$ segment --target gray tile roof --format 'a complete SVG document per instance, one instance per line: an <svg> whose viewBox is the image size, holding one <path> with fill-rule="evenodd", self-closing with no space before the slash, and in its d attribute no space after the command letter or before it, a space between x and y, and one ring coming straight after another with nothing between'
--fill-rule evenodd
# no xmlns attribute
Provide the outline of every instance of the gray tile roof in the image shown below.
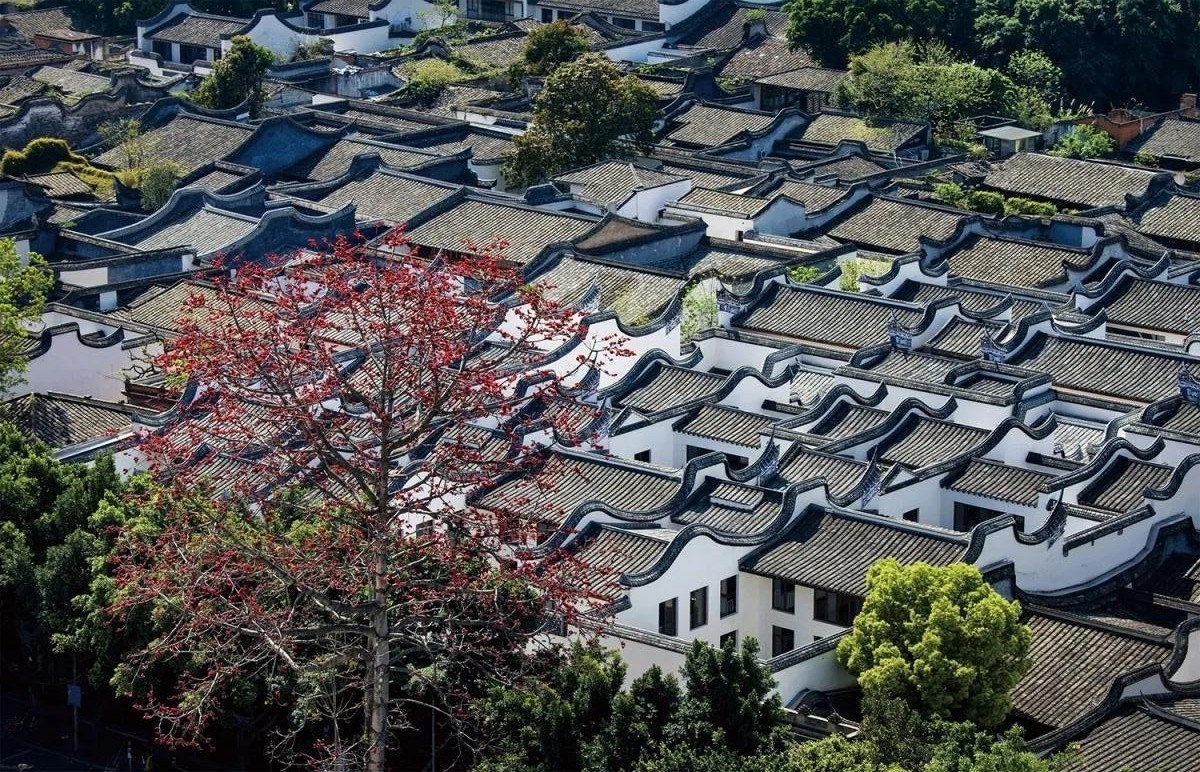
<svg viewBox="0 0 1200 772"><path fill-rule="evenodd" d="M806 213L810 214L824 210L847 196L847 190L827 185L821 185L786 179L776 187L772 189L769 195L784 195L793 200L798 201L804 204Z"/></svg>
<svg viewBox="0 0 1200 772"><path fill-rule="evenodd" d="M1081 267L1091 259L1090 252L1044 243L986 238L973 238L948 256L951 275L994 283L1037 288L1050 287L1066 280L1065 266Z"/></svg>
<svg viewBox="0 0 1200 772"><path fill-rule="evenodd" d="M447 186L377 170L364 178L353 180L317 199L317 203L336 210L348 202L356 206L357 219L381 218L402 224L414 215L455 194L456 190Z"/></svg>
<svg viewBox="0 0 1200 772"><path fill-rule="evenodd" d="M697 497L672 519L683 524L702 524L722 533L749 535L761 532L777 519L782 509L777 497L764 495L763 490L730 482L722 482L715 487L707 497Z"/></svg>
<svg viewBox="0 0 1200 772"><path fill-rule="evenodd" d="M540 0L539 7L559 8L581 12L585 12L594 10L605 16L609 15L640 18L655 21L659 19L658 0Z"/></svg>
<svg viewBox="0 0 1200 772"><path fill-rule="evenodd" d="M784 454L779 466L778 475L789 484L793 484L821 478L826 480L831 494L838 496L845 496L858 485L866 471L867 464L847 458L808 449L797 443Z"/></svg>
<svg viewBox="0 0 1200 772"><path fill-rule="evenodd" d="M780 286L771 300L752 310L740 325L747 329L758 330L792 338L827 344L842 348L858 348L880 342L886 338L886 327L897 310L901 324L913 325L921 318L917 312L869 300L860 295L852 293L834 293Z"/></svg>
<svg viewBox="0 0 1200 772"><path fill-rule="evenodd" d="M663 162L660 171L664 173L692 178L695 187L705 187L711 189L722 188L744 182L748 179L755 176L754 172L748 170L743 174L736 174L724 171L718 171L707 168L702 164L696 166L675 164L670 162Z"/></svg>
<svg viewBox="0 0 1200 772"><path fill-rule="evenodd" d="M576 558L589 569L592 579L590 590L604 599L614 600L622 594L619 578L622 574L641 572L651 567L661 556L670 542L656 537L662 533L656 529L652 535L642 530L626 530L602 526L576 553Z"/></svg>
<svg viewBox="0 0 1200 772"><path fill-rule="evenodd" d="M367 20L370 16L370 7L373 0L319 0L312 5L304 9L309 12L339 14Z"/></svg>
<svg viewBox="0 0 1200 772"><path fill-rule="evenodd" d="M980 357L980 340L982 335L990 330L994 333L996 329L977 323L972 323L959 318L953 319L924 346L926 350L942 353L955 354L970 357Z"/></svg>
<svg viewBox="0 0 1200 772"><path fill-rule="evenodd" d="M1180 243L1187 248L1200 248L1200 196L1180 194L1154 197L1150 202L1134 212L1132 216L1132 225L1138 232L1150 237Z"/></svg>
<svg viewBox="0 0 1200 772"><path fill-rule="evenodd" d="M1193 772L1200 757L1200 716L1195 713L1195 699L1151 706L1131 704L1126 706L1076 739L1080 749L1076 761L1065 768L1071 772L1124 772L1143 769L1155 772Z"/></svg>
<svg viewBox="0 0 1200 772"><path fill-rule="evenodd" d="M702 147L713 147L725 144L746 131L760 131L773 124L774 116L767 114L757 113L697 103L668 121L668 130L662 138L665 142Z"/></svg>
<svg viewBox="0 0 1200 772"><path fill-rule="evenodd" d="M1103 306L1110 322L1142 328L1147 328L1186 335L1200 330L1200 287L1163 282L1127 278L1122 289L1110 296Z"/></svg>
<svg viewBox="0 0 1200 772"><path fill-rule="evenodd" d="M833 146L844 140L862 141L871 151L882 153L890 153L919 137L927 129L924 124L903 122L870 122L858 116L840 113L823 112L816 116L799 137L802 142Z"/></svg>
<svg viewBox="0 0 1200 772"><path fill-rule="evenodd" d="M1172 431L1195 436L1200 436L1200 407L1181 400L1177 408L1159 424L1162 428Z"/></svg>
<svg viewBox="0 0 1200 772"><path fill-rule="evenodd" d="M972 459L964 467L947 485L950 490L978 495L988 498L1034 507L1038 501L1038 487L1047 480L1052 479L1052 475L983 459Z"/></svg>
<svg viewBox="0 0 1200 772"><path fill-rule="evenodd" d="M595 165L556 176L554 181L573 187L582 186L581 197L603 205L624 203L636 192L686 180L683 176L667 174L642 168L628 162L616 161L607 161Z"/></svg>
<svg viewBox="0 0 1200 772"><path fill-rule="evenodd" d="M916 416L905 420L906 429L892 434L880 448L881 458L885 461L902 464L908 468L919 469L960 456L979 446L989 435L988 431L923 416Z"/></svg>
<svg viewBox="0 0 1200 772"><path fill-rule="evenodd" d="M791 161L792 168L798 171L802 169L806 173L812 173L819 176L828 175L836 175L839 180L851 181L886 170L886 167L870 159L864 158L858 155L843 155L827 162L815 163Z"/></svg>
<svg viewBox="0 0 1200 772"><path fill-rule="evenodd" d="M15 12L2 14L6 22L24 36L31 38L36 34L59 30L66 30L71 29L71 20L67 14L67 7L56 7L43 9Z"/></svg>
<svg viewBox="0 0 1200 772"><path fill-rule="evenodd" d="M469 148L472 152L472 159L477 163L485 161L502 159L513 150L513 142L509 139L472 131L460 140L452 140L434 143L430 144L423 140L412 140L414 146L441 155L453 155ZM401 141L409 142L409 140L401 138Z"/></svg>
<svg viewBox="0 0 1200 772"><path fill-rule="evenodd" d="M409 148L402 148L350 138L342 138L326 149L318 151L290 168L288 173L304 179L320 181L337 179L348 171L354 159L360 155L373 154L379 155L383 164L395 169L407 169L422 165L438 158L437 154Z"/></svg>
<svg viewBox="0 0 1200 772"><path fill-rule="evenodd" d="M956 227L967 215L947 209L892 198L872 197L867 204L836 224L827 234L840 241L853 243L886 252L901 254L915 251L919 246L918 236L924 236L939 241L947 240L954 232Z"/></svg>
<svg viewBox="0 0 1200 772"><path fill-rule="evenodd" d="M887 420L891 413L885 410L857 405L846 401L838 403L824 416L809 429L807 433L831 440L838 440L853 436L878 426Z"/></svg>
<svg viewBox="0 0 1200 772"><path fill-rule="evenodd" d="M1200 603L1200 562L1194 553L1176 553L1166 558L1154 571L1134 582L1133 588L1193 603Z"/></svg>
<svg viewBox="0 0 1200 772"><path fill-rule="evenodd" d="M798 369L791 384L789 397L790 401L806 405L811 405L832 387L835 378L829 373Z"/></svg>
<svg viewBox="0 0 1200 772"><path fill-rule="evenodd" d="M683 433L714 440L728 442L750 448L758 448L760 444L760 435L775 423L775 419L762 415L717 405L705 405L691 418L678 429Z"/></svg>
<svg viewBox="0 0 1200 772"><path fill-rule="evenodd" d="M757 555L752 555L741 564L744 570L810 587L851 594L862 598L866 593L866 573L872 564L885 557L893 557L905 565L922 561L939 567L957 562L966 550L962 540L915 528L901 526L888 519L870 516L852 517L823 510L810 509L799 518L796 524L776 545Z"/></svg>
<svg viewBox="0 0 1200 772"><path fill-rule="evenodd" d="M213 170L194 180L187 185L190 187L198 187L213 192L218 192L238 181L243 179L244 175L238 174L221 169L213 169Z"/></svg>
<svg viewBox="0 0 1200 772"><path fill-rule="evenodd" d="M61 198L75 196L90 196L93 191L92 186L85 182L74 174L69 172L58 172L33 176L25 178L30 182L45 187L47 195L53 198Z"/></svg>
<svg viewBox="0 0 1200 772"><path fill-rule="evenodd" d="M164 223L151 232L139 231L121 240L143 250L152 250L178 246L192 246L198 255L211 255L219 252L256 229L258 225L257 219L205 207L188 211L169 222Z"/></svg>
<svg viewBox="0 0 1200 772"><path fill-rule="evenodd" d="M671 409L713 394L720 389L726 379L724 376L672 366L662 366L649 381L635 388L621 397L619 401L621 405L630 407L643 414L652 414Z"/></svg>
<svg viewBox="0 0 1200 772"><path fill-rule="evenodd" d="M111 82L109 78L52 66L43 66L31 75L34 80L45 83L60 89L69 96L78 97L93 93L105 92L109 89Z"/></svg>
<svg viewBox="0 0 1200 772"><path fill-rule="evenodd" d="M1142 666L1163 662L1170 654L1170 646L1116 628L1088 625L1072 619L1037 612L1029 614L1026 622L1032 629L1032 668L1017 685L1012 694L1014 713L1054 728L1066 725L1103 701L1116 677Z"/></svg>
<svg viewBox="0 0 1200 772"><path fill-rule="evenodd" d="M1065 458L1075 460L1086 460L1092 457L1105 439L1105 425L1078 420L1056 415L1057 426L1054 431L1055 451Z"/></svg>
<svg viewBox="0 0 1200 772"><path fill-rule="evenodd" d="M413 243L432 249L466 252L468 242L482 247L497 239L504 239L508 244L500 253L512 262L525 263L541 254L548 244L564 242L577 238L593 228L595 224L592 220L517 206L511 206L468 198L448 211L422 223L409 231L408 236Z"/></svg>
<svg viewBox="0 0 1200 772"><path fill-rule="evenodd" d="M502 69L523 56L528 35L521 33L509 33L500 35L474 39L453 47L452 51L454 55L470 62L483 69Z"/></svg>
<svg viewBox="0 0 1200 772"><path fill-rule="evenodd" d="M848 74L846 70L831 69L814 66L806 66L798 69L786 71L759 78L755 82L762 85L798 90L828 93L834 93L841 82Z"/></svg>
<svg viewBox="0 0 1200 772"><path fill-rule="evenodd" d="M537 276L532 283L545 289L547 298L558 303L573 304L581 299L595 285L600 291L599 308L603 310L614 309L622 321L629 324L653 318L671 301L686 282L685 278L637 270L622 266L564 256L549 270Z"/></svg>
<svg viewBox="0 0 1200 772"><path fill-rule="evenodd" d="M740 46L715 74L719 77L742 82L753 81L763 77L803 67L810 67L818 64L805 49L792 50L783 38L767 37L744 46Z"/></svg>
<svg viewBox="0 0 1200 772"><path fill-rule="evenodd" d="M1179 357L1163 353L1128 349L1091 341L1043 336L1038 342L1009 363L1048 373L1053 377L1056 388L1077 392L1090 396L1105 395L1138 402L1150 402L1175 392Z"/></svg>
<svg viewBox="0 0 1200 772"><path fill-rule="evenodd" d="M744 217L754 217L770 203L770 199L752 196L715 191L700 187L696 187L677 200L681 205L698 207L702 209L723 212Z"/></svg>
<svg viewBox="0 0 1200 772"><path fill-rule="evenodd" d="M481 504L486 507L511 508L547 522L557 523L583 503L596 500L625 511L647 511L666 504L680 489L680 480L663 469L633 462L621 463L588 458L581 454L566 455L554 454L547 461L540 474L533 476L525 474L490 491L483 497Z"/></svg>
<svg viewBox="0 0 1200 772"><path fill-rule="evenodd" d="M1078 494L1078 503L1117 514L1123 514L1142 505L1144 490L1161 487L1170 477L1173 471L1172 467L1138 461L1122 457L1113 462L1092 482Z"/></svg>
<svg viewBox="0 0 1200 772"><path fill-rule="evenodd" d="M16 105L25 100L39 95L45 91L47 87L45 83L37 81L23 75L18 74L10 77L0 88L0 104L9 105Z"/></svg>
<svg viewBox="0 0 1200 772"><path fill-rule="evenodd" d="M925 305L947 298L957 299L966 310L977 312L994 308L1005 300L1005 295L982 292L959 286L943 286L918 282L906 281L891 297L898 300ZM1023 317L1041 310L1041 303L1014 298L1011 313L1013 322L1017 322Z"/></svg>
<svg viewBox="0 0 1200 772"><path fill-rule="evenodd" d="M1144 195L1156 175L1153 171L1119 165L1057 157L1043 154L1020 153L993 165L983 180L986 186L1009 194L1058 201L1081 208L1124 205L1126 194Z"/></svg>
<svg viewBox="0 0 1200 772"><path fill-rule="evenodd" d="M235 35L246 27L250 20L199 13L184 13L172 19L148 33L146 37L150 39L204 47L221 50L221 35Z"/></svg>
<svg viewBox="0 0 1200 772"><path fill-rule="evenodd" d="M742 43L747 22L746 14L751 8L738 6L731 2L712 4L680 26L684 27L684 31L672 30L672 37L677 45L721 49L733 49ZM763 22L768 35L780 37L785 36L788 26L788 15L780 10L763 8L764 15Z"/></svg>
<svg viewBox="0 0 1200 772"><path fill-rule="evenodd" d="M386 105L378 104L372 104L369 108L352 106L340 113L329 113L362 122L367 122L387 128L390 132L400 132L416 130L426 130L430 128L430 123L420 121L402 114L398 108L390 108Z"/></svg>
<svg viewBox="0 0 1200 772"><path fill-rule="evenodd" d="M24 436L42 441L53 448L65 447L100 438L131 426L130 409L124 405L99 401L84 397L53 393L31 393L0 401L0 419L13 424Z"/></svg>
<svg viewBox="0 0 1200 772"><path fill-rule="evenodd" d="M142 133L141 145L148 161L173 162L179 165L185 175L215 160L228 155L244 143L254 131L250 126L210 120L185 114L179 114L163 125ZM95 160L102 165L114 168L124 168L125 158L121 148L112 148L100 154Z"/></svg>
<svg viewBox="0 0 1200 772"><path fill-rule="evenodd" d="M1182 159L1192 162L1200 161L1200 120L1184 118L1172 118L1168 117L1130 142L1125 149L1130 153L1142 153L1158 158L1168 157Z"/></svg>
<svg viewBox="0 0 1200 772"><path fill-rule="evenodd" d="M12 71L17 68L30 68L40 65L68 60L72 55L46 49L28 48L12 51L0 51L0 69Z"/></svg>

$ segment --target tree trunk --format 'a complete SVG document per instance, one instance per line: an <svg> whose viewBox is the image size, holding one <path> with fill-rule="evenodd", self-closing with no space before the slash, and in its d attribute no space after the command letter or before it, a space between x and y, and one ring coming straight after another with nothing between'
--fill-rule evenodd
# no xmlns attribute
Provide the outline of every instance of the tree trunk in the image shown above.
<svg viewBox="0 0 1200 772"><path fill-rule="evenodd" d="M366 772L386 772L386 762L388 710L390 699L390 646L387 611L386 577L387 557L381 554L377 559L375 575L376 608L373 621L373 631L369 638L370 652L369 677L370 683L366 705L366 731L367 751L365 767Z"/></svg>

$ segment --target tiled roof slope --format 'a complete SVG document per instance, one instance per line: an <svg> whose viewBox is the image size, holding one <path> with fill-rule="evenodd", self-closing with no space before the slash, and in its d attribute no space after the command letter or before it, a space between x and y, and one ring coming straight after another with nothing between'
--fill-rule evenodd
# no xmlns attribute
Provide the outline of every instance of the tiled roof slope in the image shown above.
<svg viewBox="0 0 1200 772"><path fill-rule="evenodd" d="M419 150L394 147L362 141L350 138L341 138L330 147L318 151L289 169L289 173L297 177L316 181L333 180L347 172L355 158L361 155L374 154L379 156L383 164L396 169L412 168L437 159L437 155Z"/></svg>
<svg viewBox="0 0 1200 772"><path fill-rule="evenodd" d="M628 324L652 318L672 300L685 282L684 278L636 270L627 267L567 257L563 257L555 266L535 279L534 284L545 289L547 299L560 303L573 303L583 298L594 284L600 291L599 308L615 310L622 321Z"/></svg>
<svg viewBox="0 0 1200 772"><path fill-rule="evenodd" d="M66 7L50 8L1 14L10 25L23 35L31 38L36 34L59 30L71 29L72 22L66 12Z"/></svg>
<svg viewBox="0 0 1200 772"><path fill-rule="evenodd" d="M594 221L517 206L510 206L484 201L468 199L446 212L430 219L413 228L408 234L411 242L428 248L462 252L468 243L485 246L494 240L502 239L508 244L500 253L511 261L525 263L542 253L548 244L563 242L579 237L594 227Z"/></svg>
<svg viewBox="0 0 1200 772"><path fill-rule="evenodd" d="M574 186L584 186L580 196L601 204L623 203L636 191L658 187L687 179L683 176L668 174L642 168L628 162L609 161L554 177L556 182Z"/></svg>
<svg viewBox="0 0 1200 772"><path fill-rule="evenodd" d="M1037 504L1039 486L1050 479L1053 475L982 459L972 459L946 486L951 490L967 493L1026 506L1033 506Z"/></svg>
<svg viewBox="0 0 1200 772"><path fill-rule="evenodd" d="M1142 666L1164 662L1170 654L1170 646L1113 628L1088 625L1067 617L1035 612L1025 621L1032 629L1032 668L1015 687L1012 694L1013 708L1017 715L1054 728L1066 725L1103 701L1116 677Z"/></svg>
<svg viewBox="0 0 1200 772"><path fill-rule="evenodd" d="M796 445L786 453L781 461L778 472L779 477L791 484L822 478L827 481L830 492L835 495L845 495L856 487L866 471L867 464L840 456L818 452Z"/></svg>
<svg viewBox="0 0 1200 772"><path fill-rule="evenodd" d="M976 238L948 256L951 275L995 283L1037 288L1048 287L1061 283L1066 277L1064 266L1080 267L1090 261L1090 253L1064 248L1053 244L988 238Z"/></svg>
<svg viewBox="0 0 1200 772"><path fill-rule="evenodd" d="M914 311L868 300L856 294L844 293L828 293L780 286L770 301L751 311L740 325L746 328L847 348L858 348L880 342L886 337L886 326L897 311L902 324L914 324L921 316Z"/></svg>
<svg viewBox="0 0 1200 772"><path fill-rule="evenodd" d="M382 218L398 223L405 223L411 217L454 194L454 189L412 178L377 171L365 178L354 180L332 191L316 202L333 210L352 202L356 207L356 215L359 219Z"/></svg>
<svg viewBox="0 0 1200 772"><path fill-rule="evenodd" d="M249 23L249 19L244 19L206 14L180 14L145 36L150 39L210 48L220 50L222 35L233 35L239 33Z"/></svg>
<svg viewBox="0 0 1200 772"><path fill-rule="evenodd" d="M1200 196L1185 194L1173 194L1168 196L1156 197L1133 213L1132 225L1140 233L1153 238L1178 243L1189 249L1200 249Z"/></svg>
<svg viewBox="0 0 1200 772"><path fill-rule="evenodd" d="M642 572L655 563L661 556L669 542L635 530L626 530L604 527L586 541L575 556L584 565L592 569L593 578L591 590L607 600L614 600L622 594L619 579L622 574Z"/></svg>
<svg viewBox="0 0 1200 772"><path fill-rule="evenodd" d="M248 139L253 132L252 127L180 114L161 126L148 130L142 136L141 145L148 161L173 162L179 165L185 175L232 152ZM115 168L123 168L126 160L122 148L116 147L102 153L94 160L103 165Z"/></svg>
<svg viewBox="0 0 1200 772"><path fill-rule="evenodd" d="M910 427L887 446L881 446L883 460L904 465L911 468L921 468L957 457L980 445L988 436L988 431L922 416L909 419Z"/></svg>
<svg viewBox="0 0 1200 772"><path fill-rule="evenodd" d="M1200 161L1200 120L1183 118L1166 118L1130 142L1125 151L1131 153L1142 153L1158 158L1166 157L1184 159L1190 162Z"/></svg>
<svg viewBox="0 0 1200 772"><path fill-rule="evenodd" d="M1171 467L1134 460L1123 457L1113 462L1092 482L1078 494L1079 503L1121 515L1143 504L1143 494L1146 489L1161 487L1170 477L1173 471Z"/></svg>
<svg viewBox="0 0 1200 772"><path fill-rule="evenodd" d="M108 434L125 429L131 425L130 412L125 406L102 402L83 397L51 393L32 393L0 401L0 419L12 423L27 437L35 438L54 448L64 447L103 437Z"/></svg>
<svg viewBox="0 0 1200 772"><path fill-rule="evenodd" d="M131 245L143 250L152 250L178 246L190 246L195 249L197 254L205 255L217 252L253 231L259 222L255 219L208 208L203 208L189 211L149 233L139 234Z"/></svg>
<svg viewBox="0 0 1200 772"><path fill-rule="evenodd" d="M954 232L957 225L968 215L947 209L897 199L872 197L866 205L841 221L828 232L829 236L840 241L853 243L886 252L900 254L915 251L919 246L918 237L922 236L939 241L947 240Z"/></svg>
<svg viewBox="0 0 1200 772"><path fill-rule="evenodd" d="M704 405L696 415L680 426L679 430L684 433L752 448L759 447L760 434L767 431L776 420L768 416L716 405Z"/></svg>
<svg viewBox="0 0 1200 772"><path fill-rule="evenodd" d="M1150 402L1173 393L1176 389L1178 358L1165 353L1124 349L1084 340L1044 336L1023 355L1008 363L1048 373L1052 376L1056 387L1093 395L1108 395L1126 400Z"/></svg>
<svg viewBox="0 0 1200 772"><path fill-rule="evenodd" d="M744 131L761 131L772 124L775 116L696 103L673 118L669 123L677 126L669 130L663 139L672 144L685 144L706 147L714 147L727 143Z"/></svg>
<svg viewBox="0 0 1200 772"><path fill-rule="evenodd" d="M681 34L673 29L672 36L678 45L720 49L731 49L740 45L743 40L748 19L746 15L750 8L738 6L731 2L716 2L681 25L686 28ZM788 25L788 15L778 10L770 9L753 9L764 11L763 24L768 35L776 37L785 36Z"/></svg>
<svg viewBox="0 0 1200 772"><path fill-rule="evenodd" d="M1200 717L1190 704L1181 707L1180 703L1196 703L1195 699L1178 702L1147 705L1129 704L1075 740L1079 745L1079 752L1075 761L1065 769L1071 772L1125 772L1144 769L1156 772L1195 772L1200 754Z"/></svg>
<svg viewBox="0 0 1200 772"><path fill-rule="evenodd" d="M634 409L644 414L652 414L689 403L715 393L725 382L724 376L671 366L663 366L655 375L652 380L638 387L621 397L620 404Z"/></svg>
<svg viewBox="0 0 1200 772"><path fill-rule="evenodd" d="M1131 279L1126 281L1123 289L1111 296L1104 306L1109 322L1188 335L1200 328L1200 287L1165 282Z"/></svg>
<svg viewBox="0 0 1200 772"><path fill-rule="evenodd" d="M799 137L800 141L828 145L836 145L843 140L855 140L863 142L873 152L890 153L916 138L925 130L925 126L917 123L897 122L871 123L858 116L839 113L822 112L816 116Z"/></svg>
<svg viewBox="0 0 1200 772"><path fill-rule="evenodd" d="M823 510L810 510L804 514L778 544L757 555L753 555L743 563L743 569L758 574L789 581L806 586L863 597L866 593L866 574L871 565L885 557L893 557L905 565L921 561L937 566L944 566L958 561L965 551L965 542L930 532L895 525L893 521L869 516L851 517Z"/></svg>
<svg viewBox="0 0 1200 772"><path fill-rule="evenodd" d="M816 66L816 62L805 49L792 50L787 42L781 38L767 37L739 47L720 69L717 75L722 78L738 81L751 81L767 76L799 68Z"/></svg>
<svg viewBox="0 0 1200 772"><path fill-rule="evenodd" d="M1127 194L1140 195L1145 194L1156 174L1148 170L1112 164L1064 158L1034 153L1020 153L994 165L984 178L985 186L1010 194L1063 202L1081 208L1091 208L1123 205Z"/></svg>

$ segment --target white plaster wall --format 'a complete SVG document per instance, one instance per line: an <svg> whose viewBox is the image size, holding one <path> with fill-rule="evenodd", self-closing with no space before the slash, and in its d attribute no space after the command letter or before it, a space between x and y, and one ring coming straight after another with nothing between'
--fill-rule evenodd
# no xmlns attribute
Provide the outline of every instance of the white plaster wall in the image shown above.
<svg viewBox="0 0 1200 772"><path fill-rule="evenodd" d="M707 235L714 238L719 238L736 241L740 241L743 233L755 229L755 223L752 219L736 217L731 215L682 208L667 204L663 214L681 218L700 218L707 224Z"/></svg>
<svg viewBox="0 0 1200 772"><path fill-rule="evenodd" d="M636 193L615 211L620 216L649 223L657 222L667 202L677 200L692 189L692 179L684 180L640 191Z"/></svg>
<svg viewBox="0 0 1200 772"><path fill-rule="evenodd" d="M681 23L706 7L711 0L685 0L687 1L676 5L659 4L659 19L669 27Z"/></svg>
<svg viewBox="0 0 1200 772"><path fill-rule="evenodd" d="M9 392L9 397L34 392L56 391L114 401L122 401L124 384L121 373L133 364L133 351L124 350L120 344L103 347L92 347L81 344L73 330L55 336L49 352L30 360L24 383Z"/></svg>
<svg viewBox="0 0 1200 772"><path fill-rule="evenodd" d="M664 38L656 38L645 41L636 41L629 44L605 49L603 53L615 62L645 63L652 56L663 51Z"/></svg>

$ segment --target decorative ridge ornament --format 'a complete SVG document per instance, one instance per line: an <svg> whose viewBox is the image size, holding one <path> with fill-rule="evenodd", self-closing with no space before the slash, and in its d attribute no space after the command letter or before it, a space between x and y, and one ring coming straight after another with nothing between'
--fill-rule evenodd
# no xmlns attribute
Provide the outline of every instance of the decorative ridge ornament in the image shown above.
<svg viewBox="0 0 1200 772"><path fill-rule="evenodd" d="M1200 405L1200 379L1190 365L1181 362L1178 371L1178 387L1181 395L1186 402L1195 405Z"/></svg>
<svg viewBox="0 0 1200 772"><path fill-rule="evenodd" d="M890 344L893 349L899 350L907 353L912 350L912 334L900 322L897 311L893 310L891 318L886 328Z"/></svg>
<svg viewBox="0 0 1200 772"><path fill-rule="evenodd" d="M982 356L985 361L996 363L1004 363L1006 352L995 340L990 333L990 332L986 331L980 338L980 347Z"/></svg>

